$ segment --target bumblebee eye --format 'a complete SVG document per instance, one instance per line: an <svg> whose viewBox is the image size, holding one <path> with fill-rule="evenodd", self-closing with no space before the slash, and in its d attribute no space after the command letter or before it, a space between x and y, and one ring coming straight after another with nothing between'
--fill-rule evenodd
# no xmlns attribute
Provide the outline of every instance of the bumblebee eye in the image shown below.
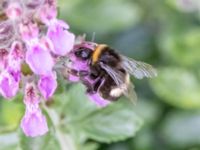
<svg viewBox="0 0 200 150"><path fill-rule="evenodd" d="M89 58L90 54L91 53L89 49L83 48L78 49L75 53L76 57L81 58L83 60L85 60Z"/></svg>

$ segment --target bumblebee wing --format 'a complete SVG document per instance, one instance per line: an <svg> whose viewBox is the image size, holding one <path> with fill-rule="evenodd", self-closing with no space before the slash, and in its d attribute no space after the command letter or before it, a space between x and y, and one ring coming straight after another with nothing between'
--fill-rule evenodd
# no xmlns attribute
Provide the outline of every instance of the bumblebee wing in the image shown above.
<svg viewBox="0 0 200 150"><path fill-rule="evenodd" d="M129 83L128 88L124 91L124 95L129 99L130 99L131 102L135 105L137 101L137 95L134 89L134 85L131 83Z"/></svg>
<svg viewBox="0 0 200 150"><path fill-rule="evenodd" d="M148 77L149 78L157 76L157 71L150 65L143 62L137 61L135 60L122 55L121 56L122 60L122 64L121 64L124 69L130 74L134 76L139 79L141 79L145 77Z"/></svg>
<svg viewBox="0 0 200 150"><path fill-rule="evenodd" d="M121 72L118 71L103 63L100 63L100 65L110 76L115 82L117 85L120 85L124 83L124 77Z"/></svg>
<svg viewBox="0 0 200 150"><path fill-rule="evenodd" d="M122 73L117 70L114 69L109 66L102 63L100 63L101 67L108 73L115 82L117 85L118 86L122 88L123 90L123 94L129 99L130 99L133 104L135 104L137 100L137 96L135 91L134 89L134 85L129 81L128 82L130 83L126 84L125 82L126 82L124 79L124 75L122 75ZM128 81L129 79L130 81L129 77L128 75Z"/></svg>

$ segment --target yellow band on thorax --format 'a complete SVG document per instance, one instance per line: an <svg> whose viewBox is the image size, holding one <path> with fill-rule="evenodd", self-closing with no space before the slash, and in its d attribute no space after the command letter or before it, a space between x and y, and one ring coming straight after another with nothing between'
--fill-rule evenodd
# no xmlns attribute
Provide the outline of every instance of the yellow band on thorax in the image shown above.
<svg viewBox="0 0 200 150"><path fill-rule="evenodd" d="M106 46L107 48L107 45L103 44L101 44L97 46L94 51L92 55L92 63L95 64L98 60L102 52L102 49L103 51Z"/></svg>

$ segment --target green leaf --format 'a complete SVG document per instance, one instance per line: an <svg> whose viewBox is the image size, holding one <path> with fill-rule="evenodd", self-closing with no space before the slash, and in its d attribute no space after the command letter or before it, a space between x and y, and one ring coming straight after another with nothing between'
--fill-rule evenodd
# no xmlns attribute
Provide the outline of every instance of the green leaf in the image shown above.
<svg viewBox="0 0 200 150"><path fill-rule="evenodd" d="M21 104L16 102L17 101L14 101L2 100L0 104L1 109L0 112L0 132L6 132L16 130L14 129L18 128L18 126L22 116L23 116L24 111L24 107L22 103Z"/></svg>
<svg viewBox="0 0 200 150"><path fill-rule="evenodd" d="M17 148L17 147L19 140L16 132L12 132L14 133L2 134L0 136L0 149L3 150L16 150Z"/></svg>
<svg viewBox="0 0 200 150"><path fill-rule="evenodd" d="M79 119L84 117L85 116L86 116L91 112L97 109L97 108L94 103L89 100L85 92L86 89L85 88L82 84L76 84L72 86L71 86L69 90L64 94L60 95L59 94L57 98L67 102L62 106L62 115L66 115L67 117L67 121L71 121Z"/></svg>
<svg viewBox="0 0 200 150"><path fill-rule="evenodd" d="M168 115L163 124L162 129L163 136L162 136L171 146L176 147L183 149L187 147L195 146L200 144L200 112L198 111L184 111L186 112L180 111L174 111Z"/></svg>
<svg viewBox="0 0 200 150"><path fill-rule="evenodd" d="M137 103L136 107L134 109L135 113L144 120L144 125L147 126L152 124L156 122L162 113L162 106L161 106L158 104L154 102L149 99L145 100L144 99L140 99Z"/></svg>
<svg viewBox="0 0 200 150"><path fill-rule="evenodd" d="M121 102L117 102L112 104L111 105L99 110L94 111L80 122L77 122L77 127L78 132L82 132L88 137L95 140L108 143L123 140L130 137L134 136L137 131L138 131L142 124L142 122L139 118L134 112L133 109L135 108L128 106L131 105L126 103L126 105L125 105L122 100Z"/></svg>
<svg viewBox="0 0 200 150"><path fill-rule="evenodd" d="M195 74L186 70L179 68L175 67L169 68L171 67L167 68L164 68L159 70L159 75L158 77L151 80L151 85L156 94L164 101L174 106L182 108L189 109L200 108L200 87L198 79L195 75Z"/></svg>
<svg viewBox="0 0 200 150"><path fill-rule="evenodd" d="M50 130L46 135L38 137L32 138L31 137L27 137L22 133L20 133L20 146L22 150L54 150L61 149L58 147L60 147L57 140L55 134L54 136L54 131Z"/></svg>
<svg viewBox="0 0 200 150"><path fill-rule="evenodd" d="M153 150L156 148L153 148L155 144L155 140L154 142L155 139L153 131L149 128L144 128L138 132L137 136L133 139L132 139L131 143L132 147L131 150L133 149L134 150L134 149L139 150Z"/></svg>
<svg viewBox="0 0 200 150"><path fill-rule="evenodd" d="M91 141L90 143L86 143L83 145L82 146L81 150L97 150L99 146L99 144L97 143L92 142L94 143L92 143Z"/></svg>
<svg viewBox="0 0 200 150"><path fill-rule="evenodd" d="M130 107L130 104L122 101L126 101L123 98L120 102L116 102L106 107L101 109L96 107L94 103L89 100L85 93L85 88L81 84L77 84L72 86L68 92L69 96L69 100L63 108L63 112L66 116L65 121L66 128L70 130L73 135L77 138L79 142L84 142L87 137L103 142L110 142L122 140L126 139L126 138L134 136L135 132L139 129L142 123L138 116L135 113L133 107Z"/></svg>
<svg viewBox="0 0 200 150"><path fill-rule="evenodd" d="M189 29L185 29L182 31L180 33L172 30L173 31L168 31L164 32L163 36L160 37L159 40L160 49L165 57L167 56L170 61L171 62L175 62L181 65L191 66L192 65L196 66L195 65L199 66L200 62L200 53L199 49L200 45L199 38L200 40L200 30L197 28L192 28L192 30L189 26Z"/></svg>

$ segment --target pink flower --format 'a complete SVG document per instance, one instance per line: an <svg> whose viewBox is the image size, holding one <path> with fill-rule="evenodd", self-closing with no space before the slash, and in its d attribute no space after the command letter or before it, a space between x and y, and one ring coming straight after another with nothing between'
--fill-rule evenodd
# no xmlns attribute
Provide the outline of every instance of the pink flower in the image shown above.
<svg viewBox="0 0 200 150"><path fill-rule="evenodd" d="M95 102L96 104L97 105L101 107L103 107L107 106L110 102L110 101L104 99L97 93L93 93L95 94L87 94L91 101Z"/></svg>
<svg viewBox="0 0 200 150"><path fill-rule="evenodd" d="M25 92L24 98L24 102L30 110L32 108L34 109L37 105L38 107L38 105L40 101L39 97L38 92L34 83L32 82L30 83L26 83Z"/></svg>
<svg viewBox="0 0 200 150"><path fill-rule="evenodd" d="M0 48L7 48L10 44L11 46L11 44L16 36L15 30L13 25L12 21L0 21Z"/></svg>
<svg viewBox="0 0 200 150"><path fill-rule="evenodd" d="M6 15L11 19L16 20L14 19L19 19L21 17L22 13L22 8L20 4L21 3L15 2L10 2L7 9L6 10Z"/></svg>
<svg viewBox="0 0 200 150"><path fill-rule="evenodd" d="M47 37L42 37L40 40L40 44L44 46L48 51L53 51L54 47L54 46L51 40Z"/></svg>
<svg viewBox="0 0 200 150"><path fill-rule="evenodd" d="M47 75L47 74L52 72L52 69L54 64L53 59L49 52L49 51L46 50L45 47L42 46L38 44L34 44L30 46L29 46L27 51L26 54L26 61L30 67L32 71L36 74L41 75Z"/></svg>
<svg viewBox="0 0 200 150"><path fill-rule="evenodd" d="M53 95L57 87L57 83L56 79L57 77L55 72L54 72L50 74L45 76L41 76L39 81L38 84L38 88L45 99L47 99Z"/></svg>
<svg viewBox="0 0 200 150"><path fill-rule="evenodd" d="M24 102L26 106L26 111L24 116L21 121L21 127L23 131L26 135L26 136L30 136L33 137L42 135L48 132L48 128L45 116L43 116L41 111L39 107L40 98L38 94L38 92L34 83L32 82L26 84L25 91Z"/></svg>
<svg viewBox="0 0 200 150"><path fill-rule="evenodd" d="M72 82L76 82L80 81L80 78L74 75L70 74L69 74L66 76L68 80Z"/></svg>
<svg viewBox="0 0 200 150"><path fill-rule="evenodd" d="M19 29L21 36L22 39L26 42L30 42L30 40L31 40L38 37L39 33L39 30L37 24L32 22L28 20L25 21L19 25Z"/></svg>
<svg viewBox="0 0 200 150"><path fill-rule="evenodd" d="M24 58L25 53L23 49L22 43L17 41L15 41L14 43L13 41L10 52L8 56L8 65L16 69L17 67L19 71L21 67L21 63Z"/></svg>
<svg viewBox="0 0 200 150"><path fill-rule="evenodd" d="M38 8L39 7L44 3L44 0L25 0L24 2L25 6L29 9L33 9L33 10Z"/></svg>
<svg viewBox="0 0 200 150"><path fill-rule="evenodd" d="M39 14L38 14L42 22L46 24L47 25L49 25L51 21L55 19L57 15L57 11L56 6L51 6L47 4L45 5L40 9Z"/></svg>
<svg viewBox="0 0 200 150"><path fill-rule="evenodd" d="M73 34L68 31L69 27L67 24L60 20L54 20L54 22L49 26L48 30L47 35L52 42L54 46L53 53L54 53L58 55L63 56L67 54L73 47L75 39L75 38L74 34Z"/></svg>
<svg viewBox="0 0 200 150"><path fill-rule="evenodd" d="M17 93L19 88L20 74L20 72L18 71L10 70L6 69L8 70L4 70L0 75L0 92L4 98L10 98L14 97Z"/></svg>
<svg viewBox="0 0 200 150"><path fill-rule="evenodd" d="M21 127L26 136L34 137L43 135L47 133L48 131L48 127L45 116L42 114L40 109L38 108L33 111L28 110L30 109L26 109L26 112L24 116L21 121Z"/></svg>
<svg viewBox="0 0 200 150"><path fill-rule="evenodd" d="M1 70L5 69L7 65L8 51L5 49L0 49L0 70Z"/></svg>

